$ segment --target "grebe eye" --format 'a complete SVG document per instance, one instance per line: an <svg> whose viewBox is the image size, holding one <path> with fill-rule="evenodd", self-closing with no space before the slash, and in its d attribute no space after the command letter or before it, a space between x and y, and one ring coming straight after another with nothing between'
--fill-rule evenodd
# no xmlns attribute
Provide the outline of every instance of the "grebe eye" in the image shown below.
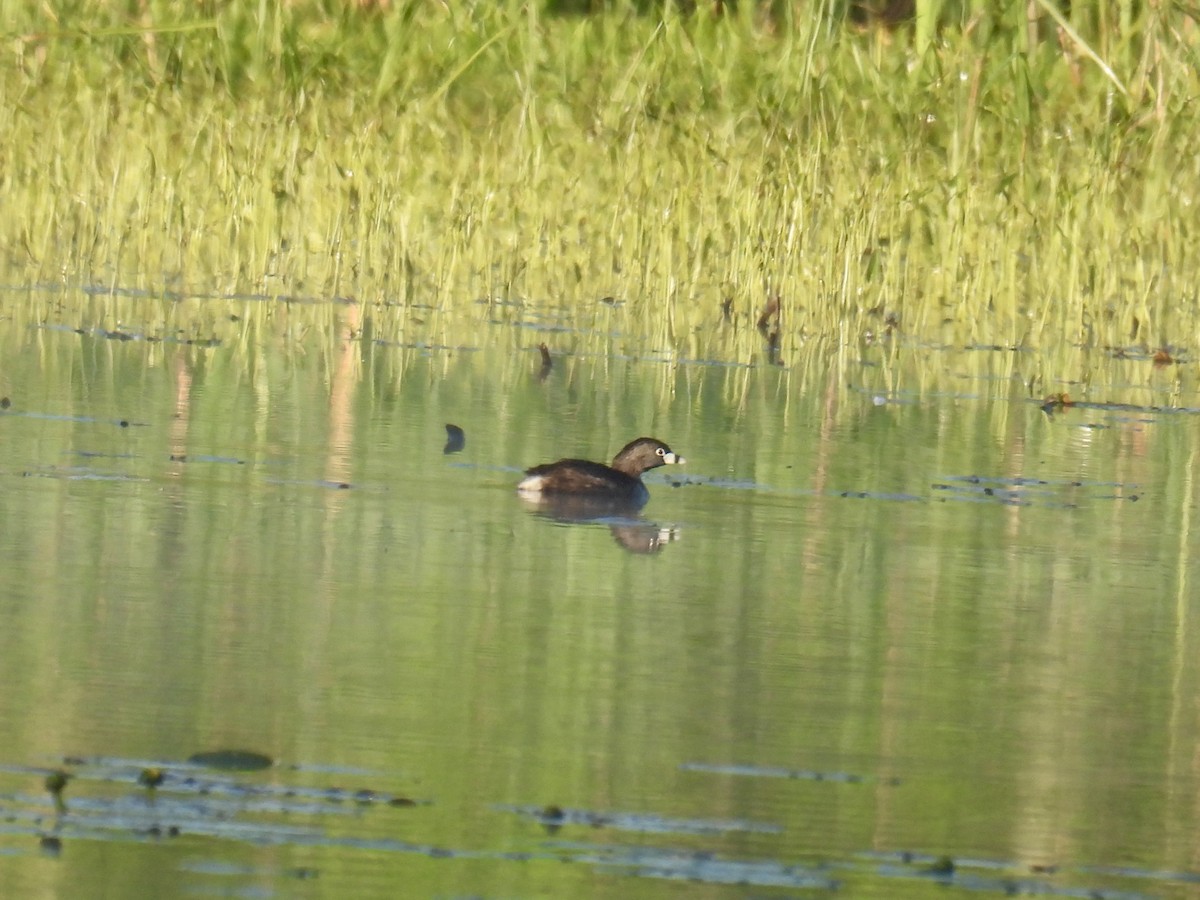
<svg viewBox="0 0 1200 900"><path fill-rule="evenodd" d="M665 452L664 448L660 447L656 448L656 454L659 456L664 456Z"/></svg>

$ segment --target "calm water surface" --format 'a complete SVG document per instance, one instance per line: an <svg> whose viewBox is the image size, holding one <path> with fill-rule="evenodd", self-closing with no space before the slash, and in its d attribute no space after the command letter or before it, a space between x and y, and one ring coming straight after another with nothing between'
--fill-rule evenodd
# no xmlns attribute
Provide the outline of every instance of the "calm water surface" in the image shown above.
<svg viewBox="0 0 1200 900"><path fill-rule="evenodd" d="M1197 625L1192 615L1197 397L1169 392L1172 377L1134 360L1087 393L1096 404L1046 412L1029 400L1015 355L921 350L904 369L888 348L746 366L674 358L651 346L591 352L569 336L480 319L467 339L449 341L430 326L406 345L376 342L358 311L336 311L325 334L241 314L217 336L95 322L86 298L65 295L53 316L2 319L0 585L0 896L394 897L917 897L1037 895L1108 898L1200 896ZM652 498L641 516L568 524L527 509L513 492L522 467L568 455L605 459L638 434L660 436L689 461L648 476ZM191 754L224 748L267 754L272 768L245 772L185 765ZM59 767L71 774L58 814L43 778ZM465 448L444 454L446 422L465 429ZM555 365L541 378L538 341L551 343ZM137 783L146 768L163 773L156 791Z"/></svg>

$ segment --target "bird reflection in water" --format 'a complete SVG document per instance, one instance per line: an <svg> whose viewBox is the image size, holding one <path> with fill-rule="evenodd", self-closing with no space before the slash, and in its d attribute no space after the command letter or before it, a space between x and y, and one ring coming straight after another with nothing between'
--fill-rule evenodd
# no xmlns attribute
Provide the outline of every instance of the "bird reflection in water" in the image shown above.
<svg viewBox="0 0 1200 900"><path fill-rule="evenodd" d="M641 504L610 499L573 495L521 495L521 500L530 511L537 515L562 524L587 524L607 526L616 542L628 552L639 554L653 554L661 552L668 544L679 539L678 528L651 523L640 516Z"/></svg>

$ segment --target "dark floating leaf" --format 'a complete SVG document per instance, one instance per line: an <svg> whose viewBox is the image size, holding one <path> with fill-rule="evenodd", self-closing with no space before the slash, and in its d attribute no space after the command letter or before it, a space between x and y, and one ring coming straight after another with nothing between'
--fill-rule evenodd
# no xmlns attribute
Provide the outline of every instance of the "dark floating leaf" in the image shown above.
<svg viewBox="0 0 1200 900"><path fill-rule="evenodd" d="M443 454L450 454L459 452L463 450L465 446L465 433L462 428L453 424L447 423L445 427L447 434L447 442L444 447Z"/></svg>
<svg viewBox="0 0 1200 900"><path fill-rule="evenodd" d="M45 835L40 838L39 847L44 855L56 857L60 855L62 850L62 842L59 837L52 835Z"/></svg>
<svg viewBox="0 0 1200 900"><path fill-rule="evenodd" d="M235 770L246 771L260 770L270 768L275 762L268 756L252 751L233 749L219 750L194 753L186 759L188 763L213 769L233 771Z"/></svg>
<svg viewBox="0 0 1200 900"><path fill-rule="evenodd" d="M0 409L9 409L11 405L10 399L6 396L0 398Z"/></svg>

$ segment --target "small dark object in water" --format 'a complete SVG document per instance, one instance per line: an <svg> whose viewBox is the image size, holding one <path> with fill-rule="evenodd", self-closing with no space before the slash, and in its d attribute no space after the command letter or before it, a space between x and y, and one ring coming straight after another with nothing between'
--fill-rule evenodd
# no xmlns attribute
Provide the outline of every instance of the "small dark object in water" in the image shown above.
<svg viewBox="0 0 1200 900"><path fill-rule="evenodd" d="M49 773L44 780L44 786L51 795L53 799L56 811L60 815L66 812L66 805L62 795L65 788L71 777L70 773L60 769Z"/></svg>
<svg viewBox="0 0 1200 900"><path fill-rule="evenodd" d="M553 364L551 355L547 346L544 342L538 345L542 362L538 377L539 381L544 381L551 371Z"/></svg>
<svg viewBox="0 0 1200 900"><path fill-rule="evenodd" d="M165 775L161 768L143 768L138 777L139 784L152 790L160 786L165 781Z"/></svg>
<svg viewBox="0 0 1200 900"><path fill-rule="evenodd" d="M779 357L780 341L780 330L777 328L766 335L767 345L767 356L769 365L775 365L782 366L783 364Z"/></svg>
<svg viewBox="0 0 1200 900"><path fill-rule="evenodd" d="M349 483L343 482L338 482L335 486L336 489L341 490L348 490L352 487Z"/></svg>
<svg viewBox="0 0 1200 900"><path fill-rule="evenodd" d="M948 856L941 856L926 870L929 874L944 876L950 876L954 874L956 869L955 864L952 858Z"/></svg>
<svg viewBox="0 0 1200 900"><path fill-rule="evenodd" d="M269 768L274 764L270 757L253 751L230 749L195 753L188 757L187 762L191 764L219 770L259 770Z"/></svg>
<svg viewBox="0 0 1200 900"><path fill-rule="evenodd" d="M181 834L179 826L174 825L168 826L168 828L166 833L168 837L177 837Z"/></svg>
<svg viewBox="0 0 1200 900"><path fill-rule="evenodd" d="M1069 397L1066 393L1058 393L1046 397L1041 407L1042 411L1049 415L1056 411L1060 411L1073 406L1074 402Z"/></svg>
<svg viewBox="0 0 1200 900"><path fill-rule="evenodd" d="M391 798L388 802L388 806L399 807L412 807L417 805L416 801L407 797L397 796Z"/></svg>
<svg viewBox="0 0 1200 900"><path fill-rule="evenodd" d="M120 420L119 425L122 428L128 428L130 424L128 420Z"/></svg>
<svg viewBox="0 0 1200 900"><path fill-rule="evenodd" d="M1155 352L1152 359L1153 363L1156 367L1160 367L1168 365L1175 361L1167 348L1163 347Z"/></svg>
<svg viewBox="0 0 1200 900"><path fill-rule="evenodd" d="M62 842L59 837L51 835L45 835L40 838L39 845L41 851L46 855L56 857L60 855L62 850Z"/></svg>
<svg viewBox="0 0 1200 900"><path fill-rule="evenodd" d="M373 790L367 789L361 789L354 793L354 800L361 804L370 804L378 801L379 797Z"/></svg>
<svg viewBox="0 0 1200 900"><path fill-rule="evenodd" d="M0 398L0 409L9 409L11 405L10 399L6 396Z"/></svg>
<svg viewBox="0 0 1200 900"><path fill-rule="evenodd" d="M733 315L733 307L734 301L732 297L726 297L721 304L722 316L725 321L732 321Z"/></svg>
<svg viewBox="0 0 1200 900"><path fill-rule="evenodd" d="M769 300L759 318L756 326L759 331L766 334L770 326L770 320L774 317L778 320L781 305L779 295L776 295Z"/></svg>
<svg viewBox="0 0 1200 900"><path fill-rule="evenodd" d="M557 832L565 823L566 819L566 815L563 809L556 805L548 805L541 810L538 817L541 823L546 829L548 833L553 834Z"/></svg>
<svg viewBox="0 0 1200 900"><path fill-rule="evenodd" d="M187 454L171 454L169 458L171 462L187 462Z"/></svg>
<svg viewBox="0 0 1200 900"><path fill-rule="evenodd" d="M784 365L779 358L780 341L781 299L777 293L768 302L758 320L756 326L757 330L763 335L767 342L767 356L769 365ZM775 328L771 331L771 322L774 318Z"/></svg>
<svg viewBox="0 0 1200 900"><path fill-rule="evenodd" d="M50 773L45 777L44 784L47 791L54 796L58 796L62 793L71 777L70 773L60 769Z"/></svg>
<svg viewBox="0 0 1200 900"><path fill-rule="evenodd" d="M462 451L465 447L465 433L462 428L453 424L447 423L445 427L447 434L447 441L444 447L443 454L450 454Z"/></svg>
<svg viewBox="0 0 1200 900"><path fill-rule="evenodd" d="M526 477L518 484L518 492L528 497L536 497L555 494L567 494L601 498L640 507L650 498L641 478L642 473L666 464L683 464L685 459L677 455L664 443L654 438L642 437L630 442L618 452L611 466L580 459L562 459L556 462L536 466L526 470Z"/></svg>

